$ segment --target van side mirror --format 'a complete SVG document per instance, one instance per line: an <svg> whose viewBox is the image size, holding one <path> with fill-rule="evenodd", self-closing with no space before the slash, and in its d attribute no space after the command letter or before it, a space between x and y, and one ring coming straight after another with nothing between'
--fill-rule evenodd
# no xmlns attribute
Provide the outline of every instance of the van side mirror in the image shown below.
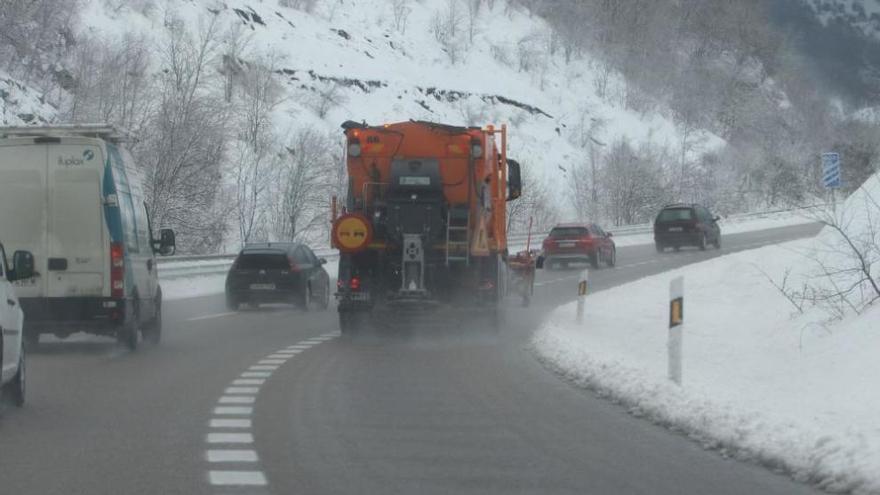
<svg viewBox="0 0 880 495"><path fill-rule="evenodd" d="M521 196L522 192L522 188L521 169L520 165L517 161L510 159L507 160L508 170L508 194L507 201L515 200Z"/></svg>
<svg viewBox="0 0 880 495"><path fill-rule="evenodd" d="M32 252L20 250L13 253L13 267L9 279L11 281L27 279L31 278L35 275L34 264L34 258Z"/></svg>
<svg viewBox="0 0 880 495"><path fill-rule="evenodd" d="M163 256L168 256L173 255L176 251L176 243L175 234L172 229L160 229L160 237L158 241L154 241L154 250L159 254Z"/></svg>

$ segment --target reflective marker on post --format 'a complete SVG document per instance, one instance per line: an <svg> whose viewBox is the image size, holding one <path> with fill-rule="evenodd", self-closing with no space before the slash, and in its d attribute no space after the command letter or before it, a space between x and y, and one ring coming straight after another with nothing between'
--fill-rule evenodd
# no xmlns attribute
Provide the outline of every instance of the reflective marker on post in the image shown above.
<svg viewBox="0 0 880 495"><path fill-rule="evenodd" d="M669 379L681 386L682 376L682 354L684 303L683 296L683 277L677 277L670 282L669 330L668 337L668 373Z"/></svg>
<svg viewBox="0 0 880 495"><path fill-rule="evenodd" d="M585 299L587 293L588 285L588 270L582 270L578 285L578 292L577 315L576 319L577 323L582 323L583 319Z"/></svg>

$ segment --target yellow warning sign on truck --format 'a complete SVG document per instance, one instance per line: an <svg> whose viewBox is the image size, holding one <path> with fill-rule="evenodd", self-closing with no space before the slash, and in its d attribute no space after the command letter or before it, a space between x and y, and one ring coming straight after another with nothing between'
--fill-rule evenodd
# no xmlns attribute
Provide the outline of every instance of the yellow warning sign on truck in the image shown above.
<svg viewBox="0 0 880 495"><path fill-rule="evenodd" d="M332 238L334 247L341 251L351 253L360 251L366 248L372 240L373 233L371 224L364 215L349 213L341 216L333 223Z"/></svg>

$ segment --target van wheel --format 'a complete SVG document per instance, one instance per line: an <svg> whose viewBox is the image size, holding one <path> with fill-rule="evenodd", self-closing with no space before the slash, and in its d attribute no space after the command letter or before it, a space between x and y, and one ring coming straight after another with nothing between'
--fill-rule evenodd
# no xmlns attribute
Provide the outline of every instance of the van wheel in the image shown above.
<svg viewBox="0 0 880 495"><path fill-rule="evenodd" d="M153 318L149 324L145 326L143 331L145 340L154 345L160 344L162 332L162 307L161 293L157 298L155 305L156 309Z"/></svg>
<svg viewBox="0 0 880 495"><path fill-rule="evenodd" d="M133 306L128 318L124 323L117 331L117 341L132 351L137 350L139 335L141 332L141 325L139 319L139 310L137 303L133 303Z"/></svg>
<svg viewBox="0 0 880 495"><path fill-rule="evenodd" d="M26 388L26 380L25 349L22 349L19 359L18 369L12 381L5 385L0 392L3 402L11 404L21 408L25 404Z"/></svg>

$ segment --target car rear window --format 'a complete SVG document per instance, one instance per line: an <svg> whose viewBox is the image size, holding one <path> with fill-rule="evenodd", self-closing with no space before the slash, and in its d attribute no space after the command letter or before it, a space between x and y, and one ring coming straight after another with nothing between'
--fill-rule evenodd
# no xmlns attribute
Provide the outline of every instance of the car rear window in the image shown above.
<svg viewBox="0 0 880 495"><path fill-rule="evenodd" d="M550 234L549 234L551 238L559 238L578 237L588 235L588 230L583 227L556 227L551 230Z"/></svg>
<svg viewBox="0 0 880 495"><path fill-rule="evenodd" d="M236 269L243 270L260 270L258 269L279 270L288 269L290 264L285 254L279 253L244 253L239 256L235 264Z"/></svg>
<svg viewBox="0 0 880 495"><path fill-rule="evenodd" d="M689 208L671 208L662 210L657 219L658 222L662 222L682 220L693 220L694 216L693 209Z"/></svg>

